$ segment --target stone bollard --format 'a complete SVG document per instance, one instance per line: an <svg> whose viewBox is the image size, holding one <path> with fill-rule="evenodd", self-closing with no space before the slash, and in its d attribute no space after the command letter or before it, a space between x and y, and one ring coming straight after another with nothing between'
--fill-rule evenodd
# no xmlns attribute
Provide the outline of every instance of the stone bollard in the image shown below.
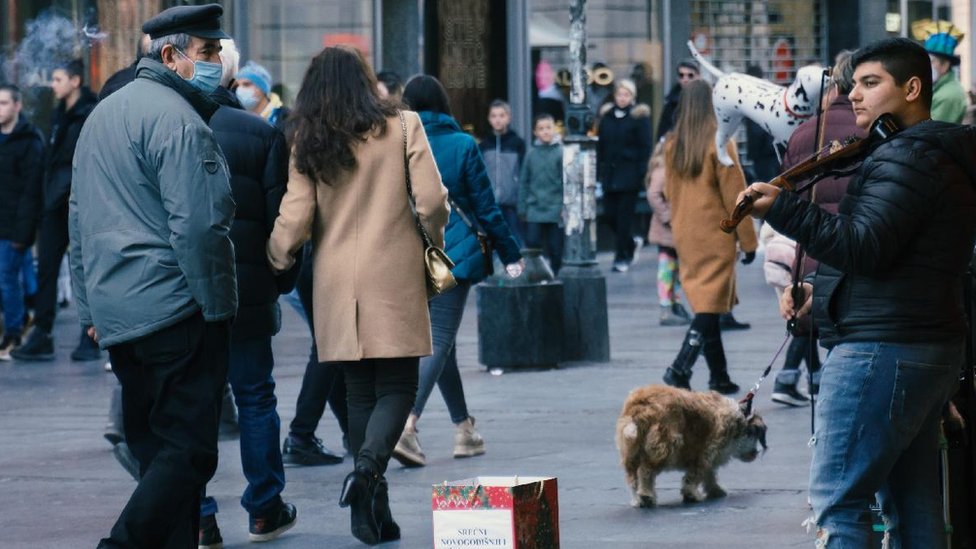
<svg viewBox="0 0 976 549"><path fill-rule="evenodd" d="M563 287L561 282L555 279L551 270L538 249L526 249L522 251L526 268L518 278L510 278L504 272L488 278L476 287L478 316L479 352L479 361L491 370L518 368L555 368L562 355L563 313Z"/></svg>

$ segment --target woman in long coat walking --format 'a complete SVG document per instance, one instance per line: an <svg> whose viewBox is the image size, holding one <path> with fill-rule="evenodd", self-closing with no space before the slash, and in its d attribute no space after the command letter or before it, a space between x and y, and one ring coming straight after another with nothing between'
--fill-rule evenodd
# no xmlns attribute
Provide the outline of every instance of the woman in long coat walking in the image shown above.
<svg viewBox="0 0 976 549"><path fill-rule="evenodd" d="M730 311L737 302L735 268L737 245L745 254L744 265L754 261L757 239L753 225L749 222L741 223L733 234L727 234L720 229L719 223L734 207L737 196L746 186L734 142L728 142L725 147L734 162L731 167L719 163L714 139L717 124L711 97L711 87L703 81L694 81L682 91L675 127L666 138L665 156L668 175L664 190L671 207L671 222L677 254L681 259L680 277L682 286L695 315L675 360L665 373L664 381L672 386L688 388L694 364L700 352L704 353L710 371L709 388L725 394L737 393L740 388L730 380L719 325L719 315Z"/></svg>
<svg viewBox="0 0 976 549"><path fill-rule="evenodd" d="M443 181L449 192L453 213L445 231L445 251L455 264L452 272L458 283L456 287L432 299L429 305L433 339L433 354L421 361L417 397L392 456L409 468L426 465L426 456L419 443L417 424L435 384L440 390L455 428L453 454L455 458L473 457L485 453L485 440L475 428L474 419L469 413L457 362L456 339L470 289L489 275L488 268L494 257L484 255L476 233L476 227L481 227L510 276L519 276L523 266L518 244L496 203L484 162L474 139L463 131L453 117L449 99L443 85L432 75L416 75L404 87L403 101L418 112Z"/></svg>
<svg viewBox="0 0 976 549"><path fill-rule="evenodd" d="M400 538L400 531L390 514L385 470L416 395L420 357L432 354L422 243L408 199L405 175L404 139L418 217L437 246L442 246L449 210L443 186L419 117L414 112L399 112L395 106L378 98L375 78L358 51L343 47L328 47L315 57L307 71L292 114L291 139L293 146L288 186L268 247L269 258L276 270L288 269L304 242L312 238L314 333L320 361L340 364L344 371L348 395L349 441L356 468L345 479L339 505L351 507L351 528L353 535L368 545Z"/></svg>

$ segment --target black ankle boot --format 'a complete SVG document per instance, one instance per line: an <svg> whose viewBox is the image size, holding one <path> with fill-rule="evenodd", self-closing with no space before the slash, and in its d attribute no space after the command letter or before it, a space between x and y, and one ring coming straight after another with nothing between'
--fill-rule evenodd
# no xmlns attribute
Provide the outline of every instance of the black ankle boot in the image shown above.
<svg viewBox="0 0 976 549"><path fill-rule="evenodd" d="M380 477L377 483L373 505L374 517L379 529L379 538L381 542L399 540L401 536L399 526L394 520L392 516L389 504L389 490L387 481L384 477Z"/></svg>
<svg viewBox="0 0 976 549"><path fill-rule="evenodd" d="M665 383L671 386L690 390L690 380L692 373L692 368L701 350L701 335L697 330L689 329L683 342L678 354L673 363L666 371L663 378Z"/></svg>
<svg viewBox="0 0 976 549"><path fill-rule="evenodd" d="M358 465L355 470L346 477L341 491L339 503L340 507L350 507L351 534L362 542L369 545L375 545L379 543L379 529L374 516L373 508L378 476L366 466Z"/></svg>
<svg viewBox="0 0 976 549"><path fill-rule="evenodd" d="M740 387L730 380L727 370L727 363L720 335L716 334L704 339L703 346L703 352L710 371L709 389L720 393L724 395L734 394L740 391Z"/></svg>

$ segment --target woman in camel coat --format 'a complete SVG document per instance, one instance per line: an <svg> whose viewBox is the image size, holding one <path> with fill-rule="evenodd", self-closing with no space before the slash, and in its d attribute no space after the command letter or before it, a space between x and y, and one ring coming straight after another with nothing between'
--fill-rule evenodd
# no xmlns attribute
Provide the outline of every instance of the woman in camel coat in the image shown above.
<svg viewBox="0 0 976 549"><path fill-rule="evenodd" d="M314 331L320 361L341 364L347 384L350 450L355 460L355 470L347 476L340 498L341 506L351 506L352 535L369 545L399 538L400 532L389 511L387 487L383 474L417 393L419 358L432 352L422 245L407 196L403 147L405 138L417 214L436 245L442 247L449 213L447 197L421 123L415 112L398 112L394 105L378 99L375 78L359 53L348 47L328 47L311 61L292 115L292 154L288 186L267 248L271 263L278 271L289 268L305 240L312 239Z"/></svg>
<svg viewBox="0 0 976 549"><path fill-rule="evenodd" d="M676 123L665 144L666 170L665 194L671 206L671 223L677 255L681 260L681 284L695 315L677 358L665 375L665 382L671 385L688 388L692 368L700 351L704 352L710 371L709 388L727 394L738 392L739 387L730 381L719 326L719 314L729 312L737 301L735 269L737 246L746 254L743 263L749 264L754 258L758 240L751 222L741 223L733 234L725 234L718 225L734 207L737 196L745 187L744 175L739 164L734 142L727 142L726 147L734 163L726 167L718 161L713 137L717 124L712 105L710 85L700 80L689 84L682 93Z"/></svg>

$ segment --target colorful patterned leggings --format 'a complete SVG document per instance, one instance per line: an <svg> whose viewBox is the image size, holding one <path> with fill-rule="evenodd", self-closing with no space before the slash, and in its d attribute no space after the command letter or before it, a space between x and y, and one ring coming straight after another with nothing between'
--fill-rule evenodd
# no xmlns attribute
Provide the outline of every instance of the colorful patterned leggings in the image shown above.
<svg viewBox="0 0 976 549"><path fill-rule="evenodd" d="M667 246L659 246L657 281L657 287L659 300L661 306L670 306L678 302L678 292L680 288L679 270L677 253L675 249Z"/></svg>

